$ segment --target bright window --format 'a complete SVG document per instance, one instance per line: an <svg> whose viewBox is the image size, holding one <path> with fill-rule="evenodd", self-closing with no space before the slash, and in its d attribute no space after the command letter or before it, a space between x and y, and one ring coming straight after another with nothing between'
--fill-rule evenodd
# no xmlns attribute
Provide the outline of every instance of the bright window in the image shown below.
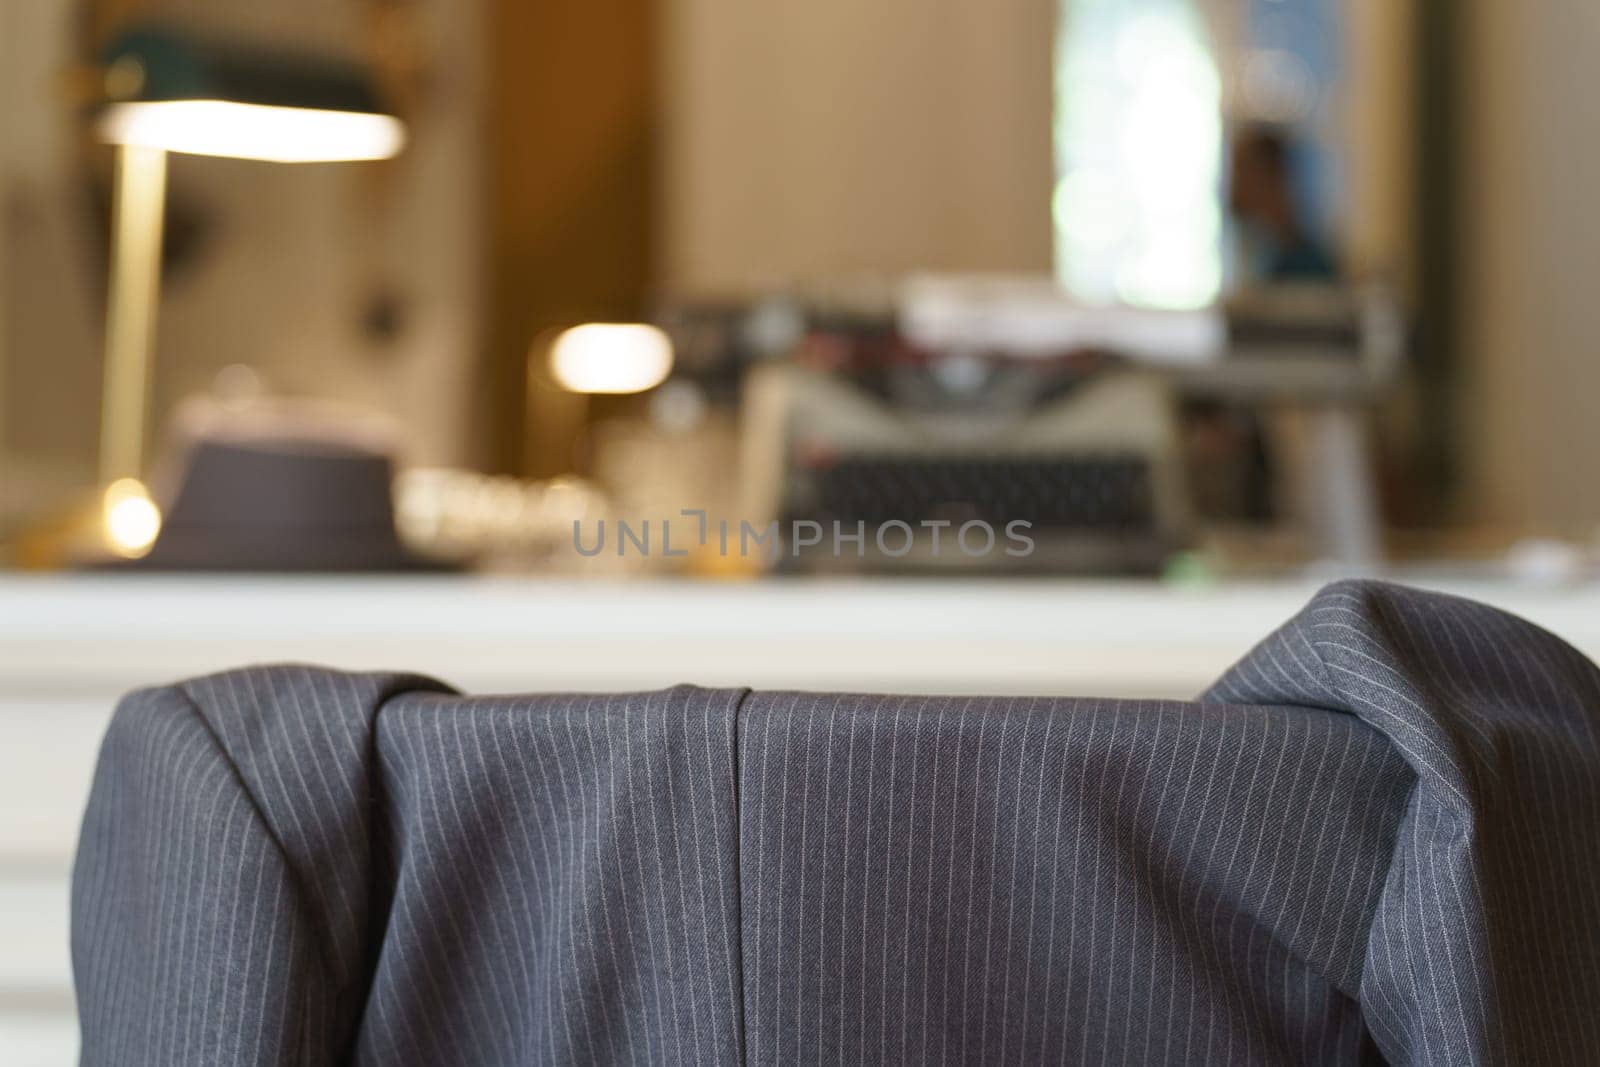
<svg viewBox="0 0 1600 1067"><path fill-rule="evenodd" d="M1064 0L1055 70L1055 186L1053 204L1056 272L1066 289L1085 303L1192 309L1213 303L1222 287L1222 225L1219 195L1222 139L1220 78L1202 19L1187 0Z"/></svg>

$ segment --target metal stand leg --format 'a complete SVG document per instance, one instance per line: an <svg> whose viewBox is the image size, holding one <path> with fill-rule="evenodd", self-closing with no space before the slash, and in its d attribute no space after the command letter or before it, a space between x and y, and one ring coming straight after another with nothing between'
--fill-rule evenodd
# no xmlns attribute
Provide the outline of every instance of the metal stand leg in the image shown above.
<svg viewBox="0 0 1600 1067"><path fill-rule="evenodd" d="M1349 569L1363 569L1380 562L1382 552L1379 510L1372 474L1363 409L1353 405L1327 405L1309 411L1308 502L1316 547L1323 559Z"/></svg>
<svg viewBox="0 0 1600 1067"><path fill-rule="evenodd" d="M167 156L163 150L128 145L118 149L105 345L100 454L100 473L103 486L124 478L138 479L142 473L149 406L151 359L159 289Z"/></svg>

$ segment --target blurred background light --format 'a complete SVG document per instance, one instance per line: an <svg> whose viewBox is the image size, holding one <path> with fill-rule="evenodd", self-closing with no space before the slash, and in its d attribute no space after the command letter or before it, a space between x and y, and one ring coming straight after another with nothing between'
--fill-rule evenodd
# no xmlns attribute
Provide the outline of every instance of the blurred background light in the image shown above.
<svg viewBox="0 0 1600 1067"><path fill-rule="evenodd" d="M1221 169L1221 83L1201 18L1186 0L1129 4L1111 0L1077 0L1067 3L1057 57L1055 150L1057 183L1053 207L1057 279L1077 298L1096 304L1118 303L1157 308L1199 308L1214 302L1222 286L1222 254L1218 202Z"/></svg>
<svg viewBox="0 0 1600 1067"><path fill-rule="evenodd" d="M1252 50L1245 55L1241 64L1241 90L1244 108L1259 120L1286 123L1304 122L1312 118L1318 102L1318 88L1316 74L1302 57L1286 49L1263 48Z"/></svg>
<svg viewBox="0 0 1600 1067"><path fill-rule="evenodd" d="M555 340L550 353L551 371L557 383L572 393L625 394L646 391L660 384L671 371L674 360L673 346L667 334L658 328L645 324L591 323L564 330Z"/></svg>
<svg viewBox="0 0 1600 1067"><path fill-rule="evenodd" d="M104 532L107 543L118 555L129 558L136 558L148 552L159 533L162 521L160 511L141 482L132 478L122 478L107 486L102 499Z"/></svg>
<svg viewBox="0 0 1600 1067"><path fill-rule="evenodd" d="M392 115L256 104L224 100L166 100L115 104L109 107L101 120L100 133L106 141L181 153L291 163L372 160L393 157L405 143L404 125Z"/></svg>

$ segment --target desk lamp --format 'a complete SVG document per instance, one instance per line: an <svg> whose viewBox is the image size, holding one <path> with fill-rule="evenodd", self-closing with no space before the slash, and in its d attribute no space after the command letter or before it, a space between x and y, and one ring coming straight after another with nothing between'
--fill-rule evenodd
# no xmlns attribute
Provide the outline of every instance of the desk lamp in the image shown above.
<svg viewBox="0 0 1600 1067"><path fill-rule="evenodd" d="M374 160L392 157L405 145L405 125L381 107L369 74L358 66L338 59L209 39L172 27L151 25L124 32L100 56L105 96L95 125L101 139L117 147L106 327L99 469L103 488L102 519L108 546L123 556L138 556L148 549L160 527L160 514L141 481L147 433L153 339L159 288L167 157L170 152L291 163Z"/></svg>

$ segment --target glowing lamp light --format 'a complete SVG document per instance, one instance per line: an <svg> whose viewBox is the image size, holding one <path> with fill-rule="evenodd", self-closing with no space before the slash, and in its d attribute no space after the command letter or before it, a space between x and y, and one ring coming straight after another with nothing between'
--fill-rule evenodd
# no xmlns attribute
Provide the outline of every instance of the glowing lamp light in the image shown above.
<svg viewBox="0 0 1600 1067"><path fill-rule="evenodd" d="M106 543L116 554L129 558L139 558L149 551L161 528L161 513L142 483L132 478L123 478L114 482L105 489L102 499L102 518Z"/></svg>
<svg viewBox="0 0 1600 1067"><path fill-rule="evenodd" d="M96 132L117 149L102 394L101 481L109 486L141 475L147 438L169 153L204 155L287 163L375 160L393 156L405 146L405 125L383 106L376 78L359 64L335 56L212 37L176 23L135 23L109 42L98 58L104 97L97 101ZM113 543L132 544L123 534L142 534L155 513L146 496L120 510ZM139 499L122 492L118 500Z"/></svg>
<svg viewBox="0 0 1600 1067"><path fill-rule="evenodd" d="M670 338L659 328L645 324L591 323L567 329L556 338L550 353L551 372L559 385L571 392L593 394L629 394L649 390L664 381L672 369L675 356Z"/></svg>
<svg viewBox="0 0 1600 1067"><path fill-rule="evenodd" d="M178 26L154 23L135 26L112 42L101 56L105 96L98 119L98 135L111 144L172 152L280 162L325 162L384 159L396 155L405 144L405 125L382 106L373 77L362 66L336 57L211 37Z"/></svg>
<svg viewBox="0 0 1600 1067"><path fill-rule="evenodd" d="M182 153L287 163L377 160L395 156L405 144L405 126L393 116L375 113L197 99L117 103L108 107L99 119L99 133L106 142Z"/></svg>

